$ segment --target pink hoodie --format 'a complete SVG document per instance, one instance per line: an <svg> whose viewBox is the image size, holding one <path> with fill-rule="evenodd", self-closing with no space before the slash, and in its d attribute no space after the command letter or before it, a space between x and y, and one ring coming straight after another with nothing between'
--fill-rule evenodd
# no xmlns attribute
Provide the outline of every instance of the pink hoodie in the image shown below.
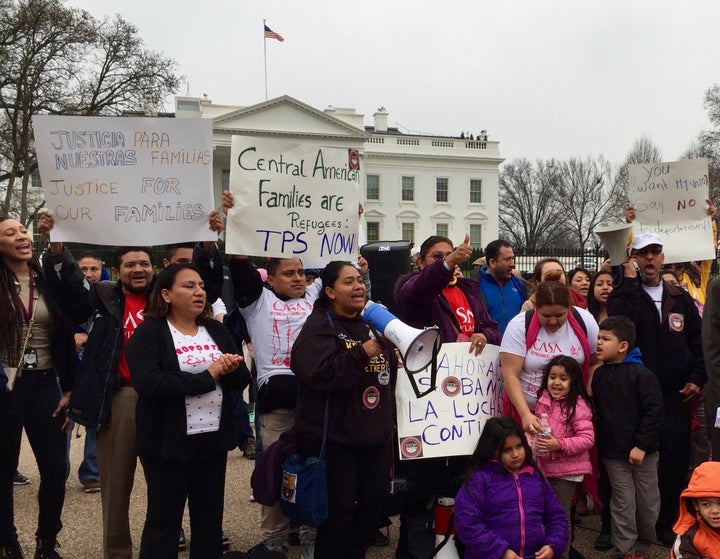
<svg viewBox="0 0 720 559"><path fill-rule="evenodd" d="M591 409L587 403L582 397L578 397L574 416L571 425L566 425L566 416L564 412L565 398L553 400L546 389L538 399L535 409L535 415L540 418L543 413L548 413L548 420L552 431L552 435L557 438L562 446L562 450L552 452L546 456L535 456L538 467L545 476L551 478L588 474L593 471L588 450L594 445L595 437Z"/></svg>

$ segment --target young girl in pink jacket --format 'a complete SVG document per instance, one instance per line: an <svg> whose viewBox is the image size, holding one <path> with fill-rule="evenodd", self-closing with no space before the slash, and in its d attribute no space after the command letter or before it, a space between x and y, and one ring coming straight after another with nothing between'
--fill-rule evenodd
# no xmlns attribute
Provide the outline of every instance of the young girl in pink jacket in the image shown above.
<svg viewBox="0 0 720 559"><path fill-rule="evenodd" d="M569 522L572 498L577 486L582 482L584 475L592 473L592 465L589 452L594 443L594 430L591 411L582 381L581 367L575 359L564 355L560 355L553 358L545 368L541 386L538 391L538 399L534 413L539 417L546 415L551 431L549 436L538 435L535 441L537 466L553 487L563 508L568 516ZM567 557L571 538L563 556Z"/></svg>

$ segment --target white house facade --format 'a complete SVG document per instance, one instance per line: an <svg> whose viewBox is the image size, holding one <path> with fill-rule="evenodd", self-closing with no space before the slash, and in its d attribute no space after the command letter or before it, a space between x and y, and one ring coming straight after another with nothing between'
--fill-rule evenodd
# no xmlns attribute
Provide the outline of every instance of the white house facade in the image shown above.
<svg viewBox="0 0 720 559"><path fill-rule="evenodd" d="M206 98L175 97L176 118L213 118L214 158L213 180L216 200L229 185L231 135L238 134L269 137L302 143L322 143L326 145L357 149L360 153L363 176L360 195L365 209L361 222L362 235L368 242L380 240L408 240L418 244L430 235L441 234L459 243L468 232L472 245L479 249L498 236L498 168L501 162L498 142L488 140L483 130L476 139L406 134L387 126L388 112L381 108L375 113L373 125L365 126L362 115L351 109L330 107L322 112L287 95L247 107L216 105Z"/></svg>

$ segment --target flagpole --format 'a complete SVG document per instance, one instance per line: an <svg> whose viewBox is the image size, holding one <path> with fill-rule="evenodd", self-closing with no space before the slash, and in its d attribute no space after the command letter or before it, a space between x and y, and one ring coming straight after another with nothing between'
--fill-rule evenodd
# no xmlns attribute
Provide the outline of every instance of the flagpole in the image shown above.
<svg viewBox="0 0 720 559"><path fill-rule="evenodd" d="M267 58L266 47L267 39L264 32L265 28L265 24L266 20L263 18L263 26L264 48L264 65L265 87L265 96L266 102L268 99L267 74Z"/></svg>

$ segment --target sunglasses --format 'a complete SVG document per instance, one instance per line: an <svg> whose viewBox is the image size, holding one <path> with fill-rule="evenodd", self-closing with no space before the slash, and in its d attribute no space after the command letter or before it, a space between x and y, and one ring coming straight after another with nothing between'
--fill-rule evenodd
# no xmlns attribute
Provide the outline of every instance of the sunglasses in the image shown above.
<svg viewBox="0 0 720 559"><path fill-rule="evenodd" d="M640 249L635 249L631 252L633 256L643 256L649 253L656 256L662 253L662 247L658 245L650 245Z"/></svg>

